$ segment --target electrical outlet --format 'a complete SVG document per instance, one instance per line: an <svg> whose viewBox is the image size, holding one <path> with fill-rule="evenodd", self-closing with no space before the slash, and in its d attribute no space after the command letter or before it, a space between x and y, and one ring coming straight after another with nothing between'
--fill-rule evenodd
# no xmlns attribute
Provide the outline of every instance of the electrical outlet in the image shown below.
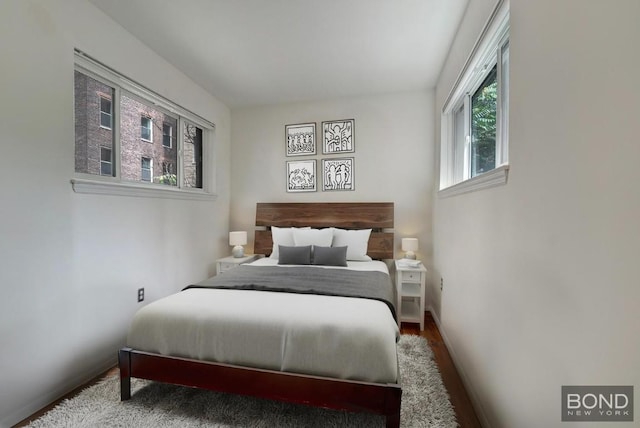
<svg viewBox="0 0 640 428"><path fill-rule="evenodd" d="M138 291L138 302L140 302L144 301L144 288L139 288Z"/></svg>
<svg viewBox="0 0 640 428"><path fill-rule="evenodd" d="M443 279L441 276L440 287L441 292L443 289Z"/></svg>

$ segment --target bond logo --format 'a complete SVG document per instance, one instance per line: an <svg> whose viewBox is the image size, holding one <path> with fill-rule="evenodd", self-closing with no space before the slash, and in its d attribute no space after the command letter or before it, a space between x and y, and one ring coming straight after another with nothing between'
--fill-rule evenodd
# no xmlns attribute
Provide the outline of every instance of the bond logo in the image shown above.
<svg viewBox="0 0 640 428"><path fill-rule="evenodd" d="M562 421L617 421L624 422L633 421L633 386L562 386Z"/></svg>

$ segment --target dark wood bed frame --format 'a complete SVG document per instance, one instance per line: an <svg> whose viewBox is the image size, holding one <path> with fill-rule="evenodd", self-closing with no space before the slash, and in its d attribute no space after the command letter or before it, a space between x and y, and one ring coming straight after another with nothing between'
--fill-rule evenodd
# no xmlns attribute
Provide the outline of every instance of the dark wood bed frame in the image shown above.
<svg viewBox="0 0 640 428"><path fill-rule="evenodd" d="M275 371L204 361L162 355L126 348L119 350L119 362L121 386L121 400L131 399L131 377L139 378L229 393L254 396L258 397L339 410L376 413L386 417L386 428L399 428L402 389L399 383L371 383ZM255 254L270 254L272 249L270 226L295 226L328 227L333 226L348 229L372 228L368 254L377 259L393 259L393 233L385 230L393 228L394 203L257 203L256 226L264 228L255 232L254 250Z"/></svg>

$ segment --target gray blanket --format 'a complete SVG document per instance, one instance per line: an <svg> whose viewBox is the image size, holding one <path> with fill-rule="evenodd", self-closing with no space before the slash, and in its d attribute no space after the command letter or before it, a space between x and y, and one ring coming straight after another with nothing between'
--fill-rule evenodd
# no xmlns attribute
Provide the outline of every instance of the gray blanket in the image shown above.
<svg viewBox="0 0 640 428"><path fill-rule="evenodd" d="M185 288L225 288L326 295L372 299L384 302L389 308L395 320L396 318L395 301L390 276L384 273L375 271L358 271L307 266L294 266L285 268L277 266L245 266L241 265L222 274L189 286Z"/></svg>

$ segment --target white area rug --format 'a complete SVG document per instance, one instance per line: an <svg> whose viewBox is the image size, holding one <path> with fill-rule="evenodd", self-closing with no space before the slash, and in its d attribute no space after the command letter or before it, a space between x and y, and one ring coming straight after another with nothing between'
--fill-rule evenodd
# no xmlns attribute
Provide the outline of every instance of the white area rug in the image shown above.
<svg viewBox="0 0 640 428"><path fill-rule="evenodd" d="M328 427L343 428L384 427L384 419L377 415L342 412L240 396L132 379L132 400L120 402L118 376L110 376L71 399L66 400L39 419L31 423L28 427L133 427L137 428L178 427L184 428L207 427L253 427L276 428ZM403 388L401 418L401 426L405 428L422 427L457 427L454 411L434 360L432 352L424 338L413 335L403 335L398 345L399 362Z"/></svg>

